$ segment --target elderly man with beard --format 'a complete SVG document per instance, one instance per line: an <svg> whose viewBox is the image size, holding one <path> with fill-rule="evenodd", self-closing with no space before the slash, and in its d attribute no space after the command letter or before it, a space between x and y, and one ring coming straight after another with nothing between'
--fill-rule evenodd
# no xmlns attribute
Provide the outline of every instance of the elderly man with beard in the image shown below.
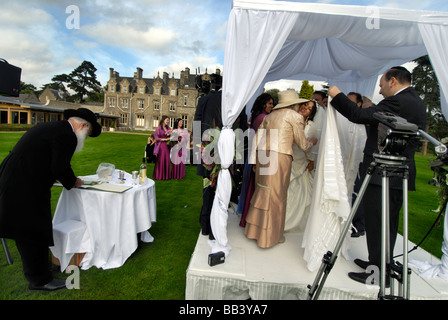
<svg viewBox="0 0 448 320"><path fill-rule="evenodd" d="M48 247L53 245L53 237L51 207L51 187L57 179L67 189L81 186L84 182L75 176L70 163L74 152L80 151L87 136L96 137L101 134L101 127L92 111L82 108L77 110L71 109L63 111L65 120L38 124L26 132L0 165L0 237L14 239L22 259L24 275L29 282L29 289L50 291L65 288L65 280L54 279L50 270L48 251Z"/></svg>

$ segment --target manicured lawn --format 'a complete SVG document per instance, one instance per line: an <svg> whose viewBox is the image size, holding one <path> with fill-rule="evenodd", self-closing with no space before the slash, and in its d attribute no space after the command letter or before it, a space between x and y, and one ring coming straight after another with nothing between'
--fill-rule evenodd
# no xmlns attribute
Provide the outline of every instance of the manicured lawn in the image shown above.
<svg viewBox="0 0 448 320"><path fill-rule="evenodd" d="M80 290L66 290L49 293L32 292L26 289L27 283L22 274L20 257L15 247L14 241L7 240L14 261L14 265L8 266L0 248L0 299L24 300L29 299L50 300L95 300L99 299L136 300L144 299L159 300L180 300L185 298L185 288L186 272L200 229L198 220L202 201L202 179L196 175L196 166L187 166L186 176L183 180L156 181L157 221L150 230L155 239L154 243L144 244L119 268L107 270L92 268L80 271ZM112 163L118 168L130 172L139 168L147 139L147 135L110 133L103 133L99 138L87 139L84 150L73 157L72 165L76 175L85 175L94 174L99 164L103 162ZM418 154L416 158L418 171L417 182L418 192L409 192L409 237L415 244L421 240L437 216L432 210L437 208L436 187L427 183L433 175L429 167L428 157ZM440 258L443 238L443 218L421 247ZM5 157L23 133L0 133L0 162ZM52 187L52 207L53 213L62 188ZM151 177L154 164L148 166L148 176ZM57 277L64 278L68 275L56 274Z"/></svg>

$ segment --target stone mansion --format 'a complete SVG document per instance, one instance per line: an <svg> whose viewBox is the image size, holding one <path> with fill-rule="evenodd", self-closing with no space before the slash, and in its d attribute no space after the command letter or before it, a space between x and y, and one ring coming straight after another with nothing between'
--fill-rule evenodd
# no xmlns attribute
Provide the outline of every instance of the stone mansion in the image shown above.
<svg viewBox="0 0 448 320"><path fill-rule="evenodd" d="M156 78L143 78L143 70L139 67L132 77L122 77L112 68L110 68L110 78L107 84L104 94L104 113L119 116L118 130L149 130L151 131L156 129L163 115L170 117L170 127L173 127L174 121L178 118L183 119L185 128L191 131L198 99L201 97L195 85L197 74L191 74L189 67L182 71L179 79L174 78L174 74L170 77L168 73L164 72L161 78L159 73ZM202 75L202 80L209 81L211 76L206 73ZM220 75L220 70L216 69L216 74Z"/></svg>

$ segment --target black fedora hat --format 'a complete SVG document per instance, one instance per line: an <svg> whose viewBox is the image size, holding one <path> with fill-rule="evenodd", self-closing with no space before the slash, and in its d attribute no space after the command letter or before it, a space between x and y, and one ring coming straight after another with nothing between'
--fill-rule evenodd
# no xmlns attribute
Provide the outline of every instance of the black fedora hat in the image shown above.
<svg viewBox="0 0 448 320"><path fill-rule="evenodd" d="M93 128L91 134L88 136L92 137L96 137L100 135L102 129L101 125L97 122L97 116L91 110L84 108L81 108L77 109L68 109L64 110L64 117L65 119L69 119L71 117L78 117L88 121L92 126Z"/></svg>

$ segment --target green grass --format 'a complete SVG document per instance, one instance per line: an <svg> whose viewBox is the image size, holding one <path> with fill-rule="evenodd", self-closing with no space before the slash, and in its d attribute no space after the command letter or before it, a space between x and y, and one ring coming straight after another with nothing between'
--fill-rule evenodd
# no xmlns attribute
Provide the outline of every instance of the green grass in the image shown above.
<svg viewBox="0 0 448 320"><path fill-rule="evenodd" d="M66 290L50 293L32 292L26 289L27 283L22 274L21 260L13 241L7 240L14 261L13 265L8 266L0 248L0 299L23 300L33 299L40 300L139 300L143 299L160 300L180 300L185 298L186 272L200 229L198 220L202 201L202 179L196 175L196 166L186 166L186 177L182 180L156 181L157 220L149 230L156 240L152 243L143 244L126 262L121 268L104 270L93 267L88 270L80 270L80 290ZM147 139L147 135L110 133L103 133L99 138L87 139L84 150L72 158L72 167L77 175L93 175L101 162L113 163L117 168L130 172L139 168ZM417 192L409 192L409 237L415 244L421 240L438 215L432 211L438 207L436 192L437 188L427 183L433 175L428 165L428 156L416 154L417 171ZM421 247L440 258L443 238L443 218ZM24 133L0 133L0 162L4 158ZM52 187L52 207L53 213L62 189L58 187ZM154 164L148 164L148 176L151 177ZM56 273L55 277L64 278L68 276Z"/></svg>
<svg viewBox="0 0 448 320"><path fill-rule="evenodd" d="M436 156L430 155L423 156L422 154L416 153L415 160L417 169L416 186L416 191L408 192L408 204L409 230L408 232L409 240L416 244L422 240L438 216L438 213L434 212L438 207L438 201L437 192L438 188L427 183L433 178L433 171L429 168L430 159L434 160ZM443 240L443 216L441 216L433 230L425 240L421 246L423 248L435 256L441 259L442 253L441 248ZM402 229L401 227L402 223L400 220L400 233Z"/></svg>

